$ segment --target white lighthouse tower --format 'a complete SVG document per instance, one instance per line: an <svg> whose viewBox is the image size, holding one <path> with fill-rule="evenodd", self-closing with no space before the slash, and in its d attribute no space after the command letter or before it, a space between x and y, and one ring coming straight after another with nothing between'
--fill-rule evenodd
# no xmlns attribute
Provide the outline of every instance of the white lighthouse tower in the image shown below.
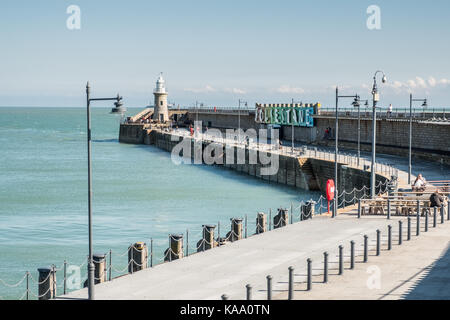
<svg viewBox="0 0 450 320"><path fill-rule="evenodd" d="M165 87L165 81L162 76L161 72L156 82L156 87L154 90L154 109L153 120L160 122L164 122L169 121L168 107L167 102L167 96L168 94Z"/></svg>

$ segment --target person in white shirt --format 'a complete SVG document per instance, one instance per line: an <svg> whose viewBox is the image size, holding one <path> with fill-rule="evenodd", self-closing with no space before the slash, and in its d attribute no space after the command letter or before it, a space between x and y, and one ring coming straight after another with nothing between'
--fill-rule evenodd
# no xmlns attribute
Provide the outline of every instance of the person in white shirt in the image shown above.
<svg viewBox="0 0 450 320"><path fill-rule="evenodd" d="M391 116L393 110L393 107L391 103L388 108L388 117L392 117Z"/></svg>
<svg viewBox="0 0 450 320"><path fill-rule="evenodd" d="M426 181L422 174L419 174L416 179L414 183L413 182L412 190L415 191L424 191L426 187Z"/></svg>

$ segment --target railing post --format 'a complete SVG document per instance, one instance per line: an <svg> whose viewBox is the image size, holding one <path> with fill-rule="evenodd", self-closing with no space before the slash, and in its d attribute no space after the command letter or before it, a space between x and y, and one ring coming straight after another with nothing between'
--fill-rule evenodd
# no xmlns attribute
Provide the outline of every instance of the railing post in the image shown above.
<svg viewBox="0 0 450 320"><path fill-rule="evenodd" d="M245 218L245 238L247 238L248 234L247 229L248 231L248 216L246 213Z"/></svg>
<svg viewBox="0 0 450 320"><path fill-rule="evenodd" d="M390 225L388 225L388 250L391 250L392 246L392 226Z"/></svg>
<svg viewBox="0 0 450 320"><path fill-rule="evenodd" d="M407 240L410 241L411 237L411 219L408 215L407 222L408 220L407 225Z"/></svg>
<svg viewBox="0 0 450 320"><path fill-rule="evenodd" d="M398 221L399 233L398 244L401 245L402 245L402 223L403 225L402 221Z"/></svg>
<svg viewBox="0 0 450 320"><path fill-rule="evenodd" d="M328 252L325 252L323 253L324 257L324 273L323 282L326 283L328 282Z"/></svg>
<svg viewBox="0 0 450 320"><path fill-rule="evenodd" d="M267 281L267 300L272 300L272 276L269 275L266 277Z"/></svg>
<svg viewBox="0 0 450 320"><path fill-rule="evenodd" d="M307 260L307 291L310 291L312 288L312 261L309 257Z"/></svg>
<svg viewBox="0 0 450 320"><path fill-rule="evenodd" d="M250 284L247 284L246 287L246 299L248 300L252 300L252 288Z"/></svg>
<svg viewBox="0 0 450 320"><path fill-rule="evenodd" d="M294 279L293 271L294 273L294 269L291 265L288 269L289 273L289 281L288 296L288 300L293 300L293 293Z"/></svg>
<svg viewBox="0 0 450 320"><path fill-rule="evenodd" d="M343 268L344 261L342 260L344 260L343 253L343 246L341 245L339 245L339 275L342 275L343 273L344 266Z"/></svg>
<svg viewBox="0 0 450 320"><path fill-rule="evenodd" d="M64 264L63 271L64 275L62 276L64 276L63 287L63 294L66 295L67 291L67 264L66 260L64 260Z"/></svg>
<svg viewBox="0 0 450 320"><path fill-rule="evenodd" d="M447 207L447 212L448 210L447 215L447 220L450 221L450 200L448 200Z"/></svg>
<svg viewBox="0 0 450 320"><path fill-rule="evenodd" d="M269 231L272 230L272 217L271 219L272 215L272 211L270 207L269 212Z"/></svg>
<svg viewBox="0 0 450 320"><path fill-rule="evenodd" d="M416 236L419 236L420 234L420 202L421 201L417 200L417 207L416 224Z"/></svg>
<svg viewBox="0 0 450 320"><path fill-rule="evenodd" d="M361 199L359 199L358 202L358 218L361 218Z"/></svg>
<svg viewBox="0 0 450 320"><path fill-rule="evenodd" d="M186 231L186 256L189 256L189 232L187 228ZM203 251L205 251L204 248L204 240L203 243Z"/></svg>
<svg viewBox="0 0 450 320"><path fill-rule="evenodd" d="M433 228L436 228L437 220L436 222L437 218L437 207L434 207L433 218Z"/></svg>
<svg viewBox="0 0 450 320"><path fill-rule="evenodd" d="M387 204L387 219L390 219L391 217L391 201L392 200L388 199Z"/></svg>
<svg viewBox="0 0 450 320"><path fill-rule="evenodd" d="M220 220L218 223L218 246L221 246L220 231Z"/></svg>
<svg viewBox="0 0 450 320"><path fill-rule="evenodd" d="M380 231L378 228L376 231L376 255L379 256L380 254Z"/></svg>
<svg viewBox="0 0 450 320"><path fill-rule="evenodd" d="M150 261L150 266L153 267L153 241L152 237L150 241L151 242L151 246Z"/></svg>
<svg viewBox="0 0 450 320"><path fill-rule="evenodd" d="M355 257L355 251L354 249L355 243L352 239L350 242L350 269L354 269Z"/></svg>
<svg viewBox="0 0 450 320"><path fill-rule="evenodd" d="M109 281L113 280L112 279L112 251L110 248L109 253L109 273L108 271Z"/></svg>
<svg viewBox="0 0 450 320"><path fill-rule="evenodd" d="M364 256L363 261L365 264L368 260L368 236L366 235L364 235Z"/></svg>
<svg viewBox="0 0 450 320"><path fill-rule="evenodd" d="M29 273L27 270L26 275L26 300L29 300Z"/></svg>

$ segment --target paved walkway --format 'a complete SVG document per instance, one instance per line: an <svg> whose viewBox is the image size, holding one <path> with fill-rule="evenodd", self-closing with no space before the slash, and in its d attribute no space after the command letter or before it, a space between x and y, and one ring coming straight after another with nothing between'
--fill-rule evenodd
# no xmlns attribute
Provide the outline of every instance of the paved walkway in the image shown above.
<svg viewBox="0 0 450 320"><path fill-rule="evenodd" d="M363 300L430 299L437 300L450 299L450 222L446 220L443 225L438 224L436 229L431 227L431 220L429 231L424 233L423 220L420 237L415 237L415 224L413 229L411 241L406 241L406 230L403 228L403 240L402 245L398 245L398 232L394 233L392 250L388 251L385 237L381 249L380 256L376 256L374 246L369 252L368 262L364 264L361 256L356 259L355 269L350 270L349 257L345 255L344 271L343 275L338 275L338 270L335 264L330 271L327 285L323 283L323 270L315 270L315 274L312 279L313 287L311 291L306 291L306 276L303 274L295 278L294 293L294 299L309 300ZM287 291L274 295L274 299L287 299Z"/></svg>
<svg viewBox="0 0 450 320"><path fill-rule="evenodd" d="M316 274L321 273L323 252L328 250L331 266L337 262L338 245L343 244L348 252L350 239L356 242L357 254L361 254L363 235L367 233L373 244L376 228L386 233L388 223L397 226L398 217L388 221L385 217L365 217L358 219L353 215L343 214L334 219L326 217L318 217L259 235L201 253L118 278L96 286L96 299L191 299L195 300L210 299L220 299L222 294L227 294L232 299L245 299L245 284L253 285L253 299L265 299L267 294L266 287L266 275L272 275L274 296L278 293L282 299L287 289L288 267L293 266L299 274L294 281L301 281L306 269L306 259L311 257ZM315 295L314 299L343 297L337 293L355 289L353 282L344 283L336 286L331 283L323 291L325 295ZM418 259L412 254L405 254L400 261L386 261L392 264L391 268L397 270L408 270L411 262ZM64 298L78 298L83 299L87 297L87 288L69 294ZM427 250L423 253L430 259L436 259L440 252ZM393 273L391 282L400 281L405 278L397 278ZM328 287L335 289L336 295L328 294ZM353 278L350 273L359 274L355 271L347 271L349 279ZM396 248L391 255L400 251ZM410 242L421 244L419 240ZM429 234L438 232L432 230ZM372 295L367 297L379 298ZM362 277L357 284L363 281ZM446 228L450 225L448 221Z"/></svg>

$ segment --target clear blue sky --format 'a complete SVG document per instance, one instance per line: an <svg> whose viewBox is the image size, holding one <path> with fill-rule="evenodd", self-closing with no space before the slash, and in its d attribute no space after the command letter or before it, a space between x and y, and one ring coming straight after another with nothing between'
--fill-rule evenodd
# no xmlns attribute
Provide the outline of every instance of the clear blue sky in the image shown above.
<svg viewBox="0 0 450 320"><path fill-rule="evenodd" d="M182 105L191 105L197 100L209 105L226 106L237 105L237 99L245 99L251 106L256 102L289 102L292 98L306 102L319 101L326 105L334 106L334 85L340 85L344 93L357 93L368 99L373 73L378 69L384 70L388 76L389 84L380 88L382 106L391 103L395 106L408 105L410 90L419 97L428 96L432 106L450 106L450 0L421 1L389 0L300 1L224 0L161 1L49 0L2 0L0 12L0 31L1 49L0 106L83 106L85 102L84 89L86 81L90 80L94 95L100 96L121 94L128 106L144 106L153 100L152 92L158 73L164 72L169 93L169 100ZM66 28L67 8L72 3L81 8L81 30L70 30ZM381 30L370 30L365 26L368 15L365 11L369 5L378 5L381 10Z"/></svg>

